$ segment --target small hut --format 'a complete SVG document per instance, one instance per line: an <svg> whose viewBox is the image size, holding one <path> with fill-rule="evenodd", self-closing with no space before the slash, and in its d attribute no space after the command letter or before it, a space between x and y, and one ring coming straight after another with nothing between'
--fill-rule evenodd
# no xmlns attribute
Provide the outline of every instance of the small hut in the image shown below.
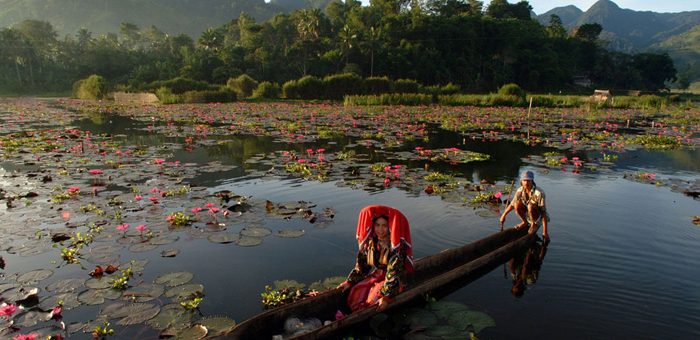
<svg viewBox="0 0 700 340"><path fill-rule="evenodd" d="M608 90L594 90L594 92L592 96L591 97L591 101L597 103L605 103L609 102L612 98L612 93Z"/></svg>
<svg viewBox="0 0 700 340"><path fill-rule="evenodd" d="M131 104L148 105L152 105L159 104L159 100L155 94L143 92L144 93L135 93L115 92L113 95L114 101L119 104Z"/></svg>

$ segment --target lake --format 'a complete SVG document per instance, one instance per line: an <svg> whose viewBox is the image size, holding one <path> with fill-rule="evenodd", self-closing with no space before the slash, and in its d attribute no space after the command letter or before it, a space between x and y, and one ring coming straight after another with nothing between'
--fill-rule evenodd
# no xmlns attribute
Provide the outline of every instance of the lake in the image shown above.
<svg viewBox="0 0 700 340"><path fill-rule="evenodd" d="M93 302L85 295L61 314L69 328L91 332L100 309L124 298L126 293L172 272L192 272L192 283L203 284L204 298L191 320L222 315L239 322L261 311L260 292L277 280L294 280L308 285L328 277L345 276L353 266L357 245L354 237L359 209L369 204L385 204L401 210L410 221L415 258L474 241L499 230L498 214L506 205L478 201L478 193L465 187L480 186L479 193L502 191L504 200L511 182L524 170L534 170L536 184L547 193L551 239L534 273L527 273L524 292L512 294L518 258L444 298L489 315L496 324L479 332L479 338L698 338L700 331L700 226L693 224L693 216L700 215L700 200L691 196L700 189L699 111L681 114L695 122L685 126L668 120L674 117L622 112L625 118L632 116L638 130L625 131L612 120L616 112L599 113L594 123L581 118L548 122L544 111L538 126L527 122L540 141L524 143L523 110L490 111L462 109L437 117L437 108L350 109L331 104L278 104L186 105L163 108L120 107L65 100L43 101L2 99L2 136L23 136L4 140L0 182L7 196L16 195L12 209L2 204L0 217L11 222L4 227L0 252L7 264L0 286L23 281L20 275L42 267L52 270L51 277L24 284L39 287L39 301L59 292L45 288L64 279L88 280L95 265L140 260L149 261L120 296ZM88 232L90 222L103 226L80 251L80 264L66 263L58 247L46 237L59 231L73 237L77 231ZM629 142L634 135L672 135L680 129L686 138L679 148L656 150ZM111 320L116 337L158 338L158 331L142 324L125 327ZM192 207L204 208L190 225L175 228L164 219L179 210L189 214ZM47 327L51 322L28 323L25 311L15 317L23 332ZM166 296L136 301L162 307L176 300L166 297L170 286L165 282ZM17 152L40 139L20 132L51 129L29 152ZM87 288L79 284L65 292L78 295L94 290L106 294L105 286ZM434 171L452 176L443 183L426 182L424 175ZM445 118L477 124L463 129L448 129ZM486 160L460 159L465 150L490 156ZM134 228L142 223L155 234L148 240ZM227 216L206 211L205 203L232 212ZM300 159L317 162L310 168L289 167ZM314 223L294 211L309 210L319 218ZM79 188L78 195L58 196L71 186ZM348 334L366 334L368 327L362 326ZM510 214L505 226L516 225L516 215ZM18 198L26 191L38 193L37 197ZM76 331L70 337L89 338L89 334ZM124 232L114 229L124 222L131 226ZM90 176L88 169L101 169L104 173ZM166 249L176 252L174 257L164 256ZM624 142L616 148L598 146ZM271 201L276 214L264 207ZM414 120L423 113L423 126ZM50 183L37 180L50 174ZM379 171L371 170L371 164L380 164ZM233 201L220 200L222 192ZM648 121L664 122L650 127Z"/></svg>

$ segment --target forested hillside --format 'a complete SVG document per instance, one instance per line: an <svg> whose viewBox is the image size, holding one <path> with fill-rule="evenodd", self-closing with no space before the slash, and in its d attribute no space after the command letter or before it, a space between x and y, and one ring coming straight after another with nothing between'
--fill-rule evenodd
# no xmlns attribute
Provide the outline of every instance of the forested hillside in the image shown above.
<svg viewBox="0 0 700 340"><path fill-rule="evenodd" d="M412 79L426 85L451 83L460 85L463 91L492 91L507 83L516 83L529 91L575 91L574 79L590 79L595 86L617 89L658 90L667 81L675 80L676 71L668 55L650 53L630 54L605 50L599 40L600 25L581 25L572 35L558 22L542 25L530 17L531 8L526 1L511 5L504 0L494 0L486 7L479 1L458 2L432 1L423 6L411 7L393 0L377 0L364 8L359 1L333 2L325 10L307 9L277 15L266 21L259 21L249 15L242 15L197 37L166 34L157 27L121 23L118 33L98 34L82 29L62 39L51 24L43 21L25 21L13 27L0 30L0 88L5 91L37 91L69 89L74 81L95 73L105 77L110 84L138 90L155 81L183 77L215 84L225 84L228 79L245 73L259 81L283 82L309 75L321 77L341 73L354 73L363 77L385 76L392 79Z"/></svg>
<svg viewBox="0 0 700 340"><path fill-rule="evenodd" d="M221 25L245 12L259 21L267 20L276 14L311 6L325 7L328 1L324 0L307 1L303 0L272 0L269 4L262 0L59 0L0 0L0 27L11 26L28 19L46 21L52 24L60 36L74 33L83 27L92 32L101 34L118 31L121 23L126 22L142 26L154 25L163 31L170 34L184 33L196 37L208 28Z"/></svg>

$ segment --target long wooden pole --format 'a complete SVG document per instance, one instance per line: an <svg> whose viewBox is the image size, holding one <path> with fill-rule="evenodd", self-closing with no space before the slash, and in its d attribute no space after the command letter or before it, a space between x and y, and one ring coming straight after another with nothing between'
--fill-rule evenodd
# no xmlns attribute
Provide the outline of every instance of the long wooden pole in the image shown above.
<svg viewBox="0 0 700 340"><path fill-rule="evenodd" d="M529 105L527 117L527 135L528 145L530 142L530 119L533 97L531 97L529 103Z"/></svg>
<svg viewBox="0 0 700 340"><path fill-rule="evenodd" d="M516 179L513 179L508 196L506 200L507 203L510 204L510 198L512 193L515 188L514 189L514 184ZM500 225L500 230L503 231L504 227L504 222L501 222Z"/></svg>

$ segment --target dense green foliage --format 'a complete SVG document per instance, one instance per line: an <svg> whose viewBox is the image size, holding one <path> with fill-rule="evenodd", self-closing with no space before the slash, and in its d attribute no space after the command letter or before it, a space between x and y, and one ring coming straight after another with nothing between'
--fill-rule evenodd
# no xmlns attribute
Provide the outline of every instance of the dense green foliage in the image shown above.
<svg viewBox="0 0 700 340"><path fill-rule="evenodd" d="M258 98L273 99L280 98L281 94L281 88L277 83L273 83L265 81L260 83L253 93L252 98Z"/></svg>
<svg viewBox="0 0 700 340"><path fill-rule="evenodd" d="M246 98L252 96L253 92L258 86L258 82L246 74L242 74L236 78L230 78L227 82L227 86L237 93L238 98Z"/></svg>
<svg viewBox="0 0 700 340"><path fill-rule="evenodd" d="M98 75L92 75L87 78L80 80L74 83L73 88L73 93L76 98L83 99L90 99L95 100L104 98L107 93L107 84L104 78Z"/></svg>
<svg viewBox="0 0 700 340"><path fill-rule="evenodd" d="M223 103L226 102L232 102L236 100L236 93L232 91L223 89L225 90L215 90L193 91L189 91L182 94L182 102L187 103L202 103L219 102Z"/></svg>
<svg viewBox="0 0 700 340"><path fill-rule="evenodd" d="M256 80L281 83L285 98L306 99L322 97L340 99L340 94L385 93L388 83L390 91L399 93L436 92L436 85L453 83L448 93L455 93L455 86L466 92L491 92L508 83L518 83L525 91L576 91L581 89L572 83L575 76L590 79L597 88L656 90L664 86L664 81L675 79L675 70L668 55L646 54L631 55L603 50L596 41L573 36L550 36L554 31L523 15L528 3L494 2L482 11L480 1L470 1L457 5L451 2L432 1L420 6L386 0L373 1L371 6L362 7L358 1L331 2L325 10L305 9L278 15L261 24L245 14L220 27L207 30L196 41L185 35L168 36L154 27L140 28L132 24L122 24L119 34L95 36L84 30L60 40L50 24L31 20L15 27L0 30L0 92L24 92L69 89L74 81L96 73L103 76L110 85L123 84L126 90L157 90L164 86L177 95L189 91L217 91L218 87L207 84L221 84L245 74ZM254 87L247 87L240 97L249 95ZM354 87L363 77L369 77L361 87ZM339 87L327 89L326 82ZM346 70L359 76L343 74Z"/></svg>

